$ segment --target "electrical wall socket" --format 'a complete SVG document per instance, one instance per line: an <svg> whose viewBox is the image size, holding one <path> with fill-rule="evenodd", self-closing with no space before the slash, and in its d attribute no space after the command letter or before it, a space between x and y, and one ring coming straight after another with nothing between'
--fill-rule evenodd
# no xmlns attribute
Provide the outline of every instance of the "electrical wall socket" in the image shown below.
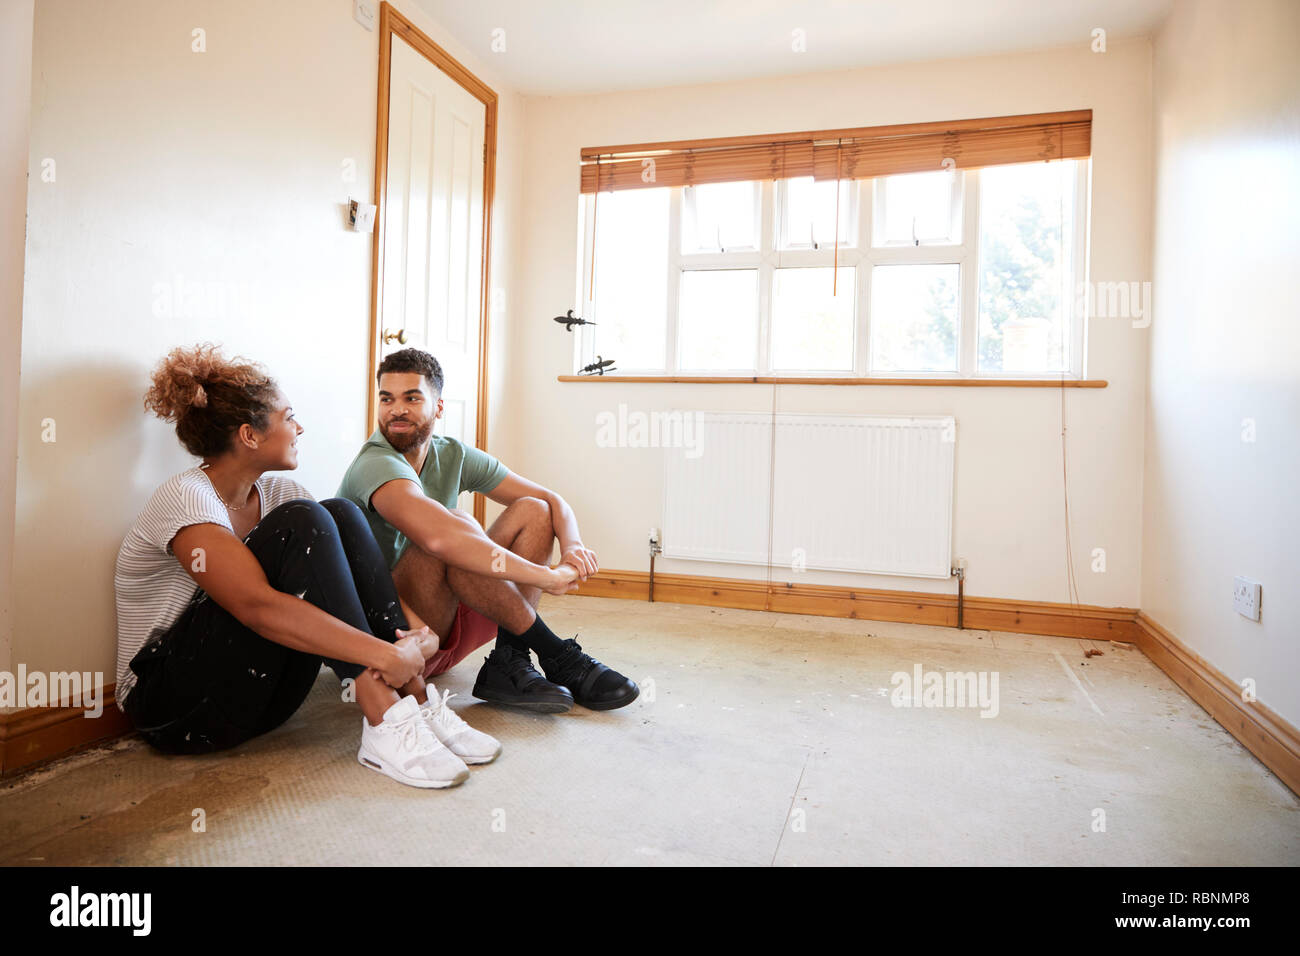
<svg viewBox="0 0 1300 956"><path fill-rule="evenodd" d="M1234 581L1233 604L1235 611L1248 619L1255 621L1260 621L1261 595L1262 588L1259 583L1243 577L1236 577Z"/></svg>

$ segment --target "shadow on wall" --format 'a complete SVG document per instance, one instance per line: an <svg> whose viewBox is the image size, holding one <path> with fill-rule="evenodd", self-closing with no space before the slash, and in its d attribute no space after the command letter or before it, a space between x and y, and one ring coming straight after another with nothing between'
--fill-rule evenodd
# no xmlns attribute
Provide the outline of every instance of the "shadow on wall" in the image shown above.
<svg viewBox="0 0 1300 956"><path fill-rule="evenodd" d="M24 376L15 543L15 580L16 612L13 663L44 670L101 670L110 684L117 650L113 579L115 556L125 533L159 483L192 463L177 441L173 427L145 412L142 402L154 356L147 365L121 363L73 364Z"/></svg>

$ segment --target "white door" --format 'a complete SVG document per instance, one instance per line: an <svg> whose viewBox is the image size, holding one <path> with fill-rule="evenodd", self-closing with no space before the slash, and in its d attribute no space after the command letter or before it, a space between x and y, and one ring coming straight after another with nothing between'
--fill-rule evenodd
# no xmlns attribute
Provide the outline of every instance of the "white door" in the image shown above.
<svg viewBox="0 0 1300 956"><path fill-rule="evenodd" d="M476 436L481 307L485 105L398 36L392 36L388 156L380 330L406 330L407 345L381 341L382 355L411 345L433 353L444 372L444 415L434 430L475 446Z"/></svg>

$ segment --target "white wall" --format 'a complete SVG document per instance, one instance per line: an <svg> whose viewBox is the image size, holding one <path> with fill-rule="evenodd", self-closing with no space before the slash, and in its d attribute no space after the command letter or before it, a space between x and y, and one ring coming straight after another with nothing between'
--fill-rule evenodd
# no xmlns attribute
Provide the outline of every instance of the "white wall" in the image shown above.
<svg viewBox="0 0 1300 956"><path fill-rule="evenodd" d="M1300 594L1294 565L1300 513L1296 492L1300 469L1300 299L1295 275L1300 252L1300 10L1294 0L1185 1L1177 7L1158 35L1154 61L1156 179L1154 280L1155 314L1152 327L1144 495L1142 607L1149 615L1233 680L1255 679L1258 699L1293 724L1300 724ZM1248 576L1263 584L1262 620L1256 624L1232 612L1233 576ZM1243 442L1243 420L1255 421L1256 441Z"/></svg>
<svg viewBox="0 0 1300 956"><path fill-rule="evenodd" d="M364 436L371 237L344 229L342 205L350 195L372 201L378 38L352 20L352 0L225 0L221 3L43 0L36 9L33 49L29 217L17 485L15 667L111 671L116 647L111 573L116 550L127 527L157 483L191 463L168 425L145 415L140 404L150 367L172 346L210 339L266 364L282 383L306 429L299 477L317 497L329 497ZM519 99L408 1L397 6L500 95L499 173L493 228L493 275L509 275L518 175ZM174 285L176 275L224 294L223 302L173 303L171 314L155 315L156 284ZM510 297L493 334L492 410L499 415ZM41 160L56 160L56 182L40 182ZM42 443L40 422L55 418L57 441ZM206 30L206 53L191 52L194 28ZM355 161L356 182L343 182L343 162Z"/></svg>
<svg viewBox="0 0 1300 956"><path fill-rule="evenodd" d="M13 552L16 496L16 442L18 432L22 302L23 296L32 40L34 0L15 0L0 7L0 139L4 144L0 157L0 455L0 574L0 671L9 671L14 624Z"/></svg>
<svg viewBox="0 0 1300 956"><path fill-rule="evenodd" d="M579 148L623 143L939 120L1089 108L1093 111L1092 278L1103 281L1150 280L1150 44L1144 40L1111 43L1106 53L1093 53L1083 36L1074 47L1021 55L924 63L775 79L561 98L525 98L522 243L516 301L529 309L513 330L511 416L501 446L511 467L562 492L576 509L587 545L596 551L603 568L647 570L646 530L661 525L662 466L659 450L597 448L596 415L625 401L632 409L771 410L772 386L557 383L555 376L571 372L572 339L548 319L574 305ZM1061 463L1061 397L1060 390L910 387L777 386L778 411L956 414L958 429L954 551L969 562L967 591L975 595L1067 602ZM1093 322L1087 357L1088 375L1111 382L1105 390L1068 390L1065 394L1068 421L1073 552L1082 603L1136 607L1139 595L1142 452L1147 333L1118 318ZM901 589L953 591L952 583L917 579L808 571L798 581ZM666 572L762 578L763 570L737 565L661 560L655 567ZM1093 548L1106 549L1107 572L1091 572ZM776 568L773 580L794 580L788 569Z"/></svg>

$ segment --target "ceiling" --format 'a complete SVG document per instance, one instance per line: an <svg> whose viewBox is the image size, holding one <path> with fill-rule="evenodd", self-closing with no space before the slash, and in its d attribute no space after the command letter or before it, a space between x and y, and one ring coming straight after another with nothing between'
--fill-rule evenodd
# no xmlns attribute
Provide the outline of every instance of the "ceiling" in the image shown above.
<svg viewBox="0 0 1300 956"><path fill-rule="evenodd" d="M990 55L1090 43L1093 28L1105 28L1107 41L1153 33L1175 0L414 0L472 52L493 65L509 86L528 95L560 95L681 85L856 68L880 64ZM804 31L806 50L794 52L795 29ZM494 31L503 29L504 51L492 51Z"/></svg>

